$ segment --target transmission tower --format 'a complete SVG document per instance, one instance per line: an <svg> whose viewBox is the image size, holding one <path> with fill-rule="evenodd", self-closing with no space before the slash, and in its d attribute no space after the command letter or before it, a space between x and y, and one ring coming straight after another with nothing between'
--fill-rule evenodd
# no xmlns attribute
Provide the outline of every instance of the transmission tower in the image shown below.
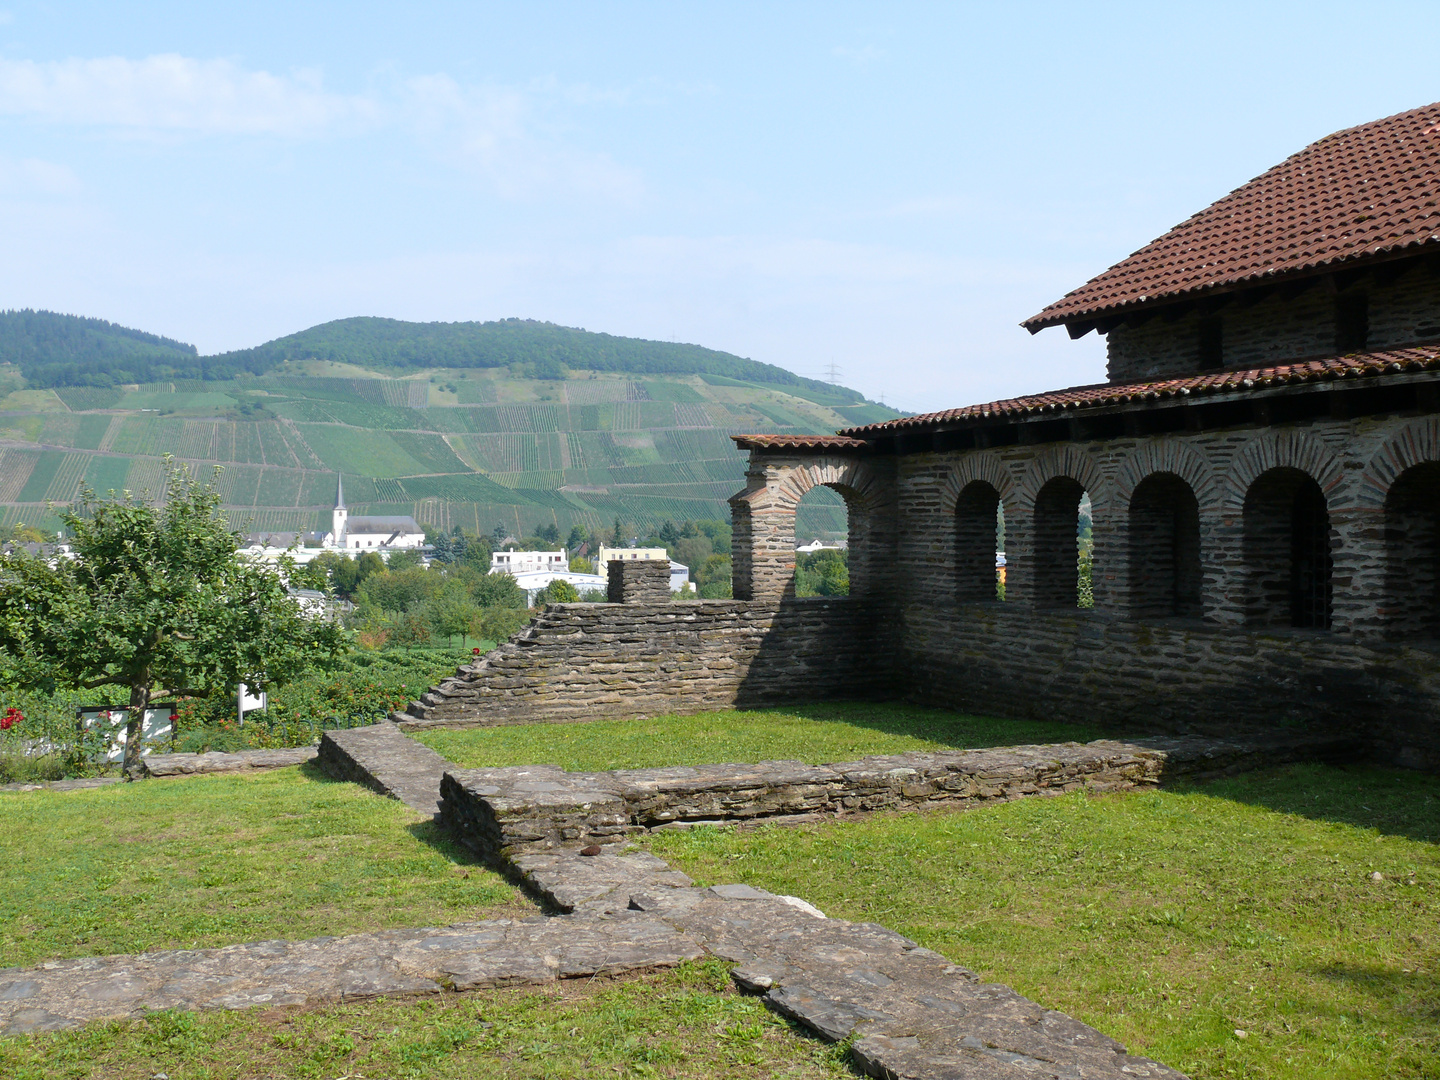
<svg viewBox="0 0 1440 1080"><path fill-rule="evenodd" d="M824 373L828 382L837 385L842 372L838 365L832 361L827 367Z"/></svg>

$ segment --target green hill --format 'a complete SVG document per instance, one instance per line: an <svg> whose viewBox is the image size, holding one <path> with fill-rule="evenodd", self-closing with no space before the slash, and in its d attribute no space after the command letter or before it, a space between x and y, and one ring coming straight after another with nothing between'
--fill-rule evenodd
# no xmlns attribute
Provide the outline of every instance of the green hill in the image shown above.
<svg viewBox="0 0 1440 1080"><path fill-rule="evenodd" d="M398 373L437 368L464 369L523 368L523 373L542 379L563 379L567 370L645 374L711 375L824 392L851 404L864 401L856 392L800 377L782 368L695 345L620 337L531 320L509 319L489 322L419 323L369 317L336 320L247 349L203 357L190 345L98 320L43 311L0 312L0 361L18 365L30 385L38 387L109 386L173 379L220 381L270 373L294 361L327 361Z"/></svg>
<svg viewBox="0 0 1440 1080"><path fill-rule="evenodd" d="M284 532L328 526L337 472L344 474L347 500L355 513L409 513L429 527L488 533L499 523L524 536L540 525L609 527L617 517L639 532L670 519L729 517L725 500L743 486L744 460L728 436L757 431L821 433L899 415L845 388L801 378L778 368L696 346L621 338L532 322L413 324L374 319L345 319L224 357L200 357L187 345L102 322L30 311L0 315L1 384L26 383L0 400L0 528L21 522L54 530L58 507L73 501L84 484L99 491L156 489L166 452L203 469L220 463L224 498L237 528ZM839 498L821 490L802 510L801 529L807 536L844 530ZM124 378L140 370L182 372L151 378Z"/></svg>

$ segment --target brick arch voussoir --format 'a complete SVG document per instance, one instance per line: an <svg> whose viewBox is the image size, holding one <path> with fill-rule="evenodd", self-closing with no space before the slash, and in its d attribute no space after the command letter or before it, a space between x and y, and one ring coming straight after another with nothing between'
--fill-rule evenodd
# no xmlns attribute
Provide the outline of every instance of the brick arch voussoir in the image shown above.
<svg viewBox="0 0 1440 1080"><path fill-rule="evenodd" d="M1357 499L1365 506L1378 509L1383 506L1395 481L1407 470L1417 465L1440 462L1440 417L1428 417L1408 424L1388 439L1372 456L1361 474Z"/></svg>
<svg viewBox="0 0 1440 1080"><path fill-rule="evenodd" d="M810 489L819 486L828 486L841 492L848 504L866 507L885 501L887 493L873 473L860 462L822 459L789 470L773 489L775 502L787 504L793 509Z"/></svg>
<svg viewBox="0 0 1440 1080"><path fill-rule="evenodd" d="M1319 438L1304 430L1265 431L1250 442L1236 455L1224 481L1224 499L1227 510L1238 513L1243 510L1245 499L1252 485L1261 475L1275 468L1293 468L1305 473L1318 483L1333 509L1337 495L1343 495L1345 479L1342 462Z"/></svg>
<svg viewBox="0 0 1440 1080"><path fill-rule="evenodd" d="M999 458L984 451L969 455L958 463L946 477L941 486L941 507L944 514L951 515L955 513L960 496L969 485L976 482L988 483L999 495L1002 505L1013 506L1016 498L1016 486L1012 475Z"/></svg>
<svg viewBox="0 0 1440 1080"><path fill-rule="evenodd" d="M1128 507L1138 486L1149 477L1160 474L1174 474L1188 484L1200 505L1204 506L1219 498L1220 489L1213 466L1201 452L1177 439L1152 439L1140 444L1124 459L1116 473L1112 494L1116 505L1122 508Z"/></svg>
<svg viewBox="0 0 1440 1080"><path fill-rule="evenodd" d="M1106 503L1108 496L1108 486L1100 465L1088 451L1072 444L1065 444L1045 449L1029 463L1017 492L1019 501L1026 510L1033 510L1039 492L1050 480L1060 477L1067 477L1079 483L1090 496L1092 507L1098 512Z"/></svg>

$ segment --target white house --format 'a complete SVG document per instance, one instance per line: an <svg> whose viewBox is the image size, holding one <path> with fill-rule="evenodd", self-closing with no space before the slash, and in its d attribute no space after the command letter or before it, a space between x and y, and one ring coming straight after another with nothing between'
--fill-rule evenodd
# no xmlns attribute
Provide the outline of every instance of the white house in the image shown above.
<svg viewBox="0 0 1440 1080"><path fill-rule="evenodd" d="M796 546L795 551L799 554L808 554L823 550L846 550L848 546L848 540L826 542L816 539L806 544Z"/></svg>
<svg viewBox="0 0 1440 1080"><path fill-rule="evenodd" d="M541 572L566 573L569 568L569 560L566 550L550 551L517 551L513 549L492 553L491 573L508 573L516 577L523 573Z"/></svg>

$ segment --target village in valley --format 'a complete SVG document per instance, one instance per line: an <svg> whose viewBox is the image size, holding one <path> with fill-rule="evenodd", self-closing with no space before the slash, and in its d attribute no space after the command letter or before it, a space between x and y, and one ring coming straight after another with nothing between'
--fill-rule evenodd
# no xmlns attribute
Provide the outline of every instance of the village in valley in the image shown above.
<svg viewBox="0 0 1440 1080"><path fill-rule="evenodd" d="M819 374L694 345L516 318L446 322L356 317L225 352L38 305L0 312L0 806L6 825L0 952L0 1074L19 1078L874 1077L883 1080L1282 1080L1440 1076L1440 102L1311 133L1125 257L1116 250L1008 321L1015 348L1074 350L1056 369L1104 376L968 400L935 380L905 410ZM556 175L584 160L580 198L659 214L608 154L532 146L504 125L464 143L486 182L522 150L536 158L497 199L557 201ZM462 97L519 126L524 109L430 75L398 96L428 139ZM330 94L313 74L293 77L309 118L363 141L388 122L380 105ZM228 64L153 56L133 97L174 92L174 117ZM671 89L658 77L643 94L566 91L564 107L649 108ZM289 75L236 80L194 115L220 116L236 95L289 93ZM887 62L891 46L839 59L859 78ZM73 59L53 77L73 98L91 70ZM0 59L0 112L18 90Z"/></svg>

